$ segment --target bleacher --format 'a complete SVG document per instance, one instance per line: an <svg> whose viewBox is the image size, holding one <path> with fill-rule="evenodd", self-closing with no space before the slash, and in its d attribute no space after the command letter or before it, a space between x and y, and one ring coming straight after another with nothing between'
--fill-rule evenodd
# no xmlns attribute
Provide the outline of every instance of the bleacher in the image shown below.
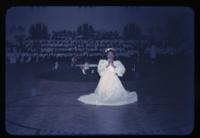
<svg viewBox="0 0 200 138"><path fill-rule="evenodd" d="M145 38L136 40L128 40L120 38L116 39L83 39L76 36L74 38L66 36L66 34L62 32L60 33L54 33L54 34L50 39L44 40L36 40L26 39L24 43L24 47L17 50L17 51L13 52L13 50L7 50L7 54L6 55L8 59L12 57L13 58L14 56L17 60L24 61L20 58L27 58L31 57L31 61L35 60L35 62L38 62L51 59L54 58L54 59L58 58L61 59L70 58L75 55L81 58L86 56L92 58L105 56L104 52L106 48L111 47L115 48L116 49L117 57L124 58L131 58L135 56L140 54L140 55L144 54L148 55L150 53L150 49L152 44L150 40ZM161 45L157 45L156 47L158 55L159 54L173 53L174 49L170 48L172 49L166 48L169 50L163 49Z"/></svg>
<svg viewBox="0 0 200 138"><path fill-rule="evenodd" d="M26 40L25 45L26 43L25 47L28 49L24 52L26 52L30 53L38 51L38 54L60 54L64 56L68 57L77 53L82 52L82 54L78 56L84 56L83 52L84 53L85 51L88 55L89 56L99 56L103 54L105 49L109 47L111 47L115 48L117 53L121 56L127 57L131 57L137 50L136 51L137 45L135 44L139 42L132 41L114 40L73 40L67 39L69 40L38 40L40 41L34 40ZM38 47L41 50L37 51ZM37 43L37 47L36 45Z"/></svg>

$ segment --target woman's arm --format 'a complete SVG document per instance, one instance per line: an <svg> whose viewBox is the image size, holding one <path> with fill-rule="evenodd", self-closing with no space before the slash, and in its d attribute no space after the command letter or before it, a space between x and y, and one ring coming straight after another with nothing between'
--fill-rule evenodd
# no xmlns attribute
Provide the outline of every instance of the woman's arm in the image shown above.
<svg viewBox="0 0 200 138"><path fill-rule="evenodd" d="M116 68L115 69L116 74L121 77L122 77L125 72L125 68L123 64L119 61L116 61L115 64Z"/></svg>
<svg viewBox="0 0 200 138"><path fill-rule="evenodd" d="M106 60L100 60L97 67L97 70L100 76L102 76L104 71L105 71L106 67L108 63L107 64Z"/></svg>

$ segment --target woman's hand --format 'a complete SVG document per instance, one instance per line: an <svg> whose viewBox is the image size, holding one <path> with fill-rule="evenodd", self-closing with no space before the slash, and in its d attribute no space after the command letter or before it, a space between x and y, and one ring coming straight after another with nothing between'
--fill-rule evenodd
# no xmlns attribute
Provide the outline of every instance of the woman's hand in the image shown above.
<svg viewBox="0 0 200 138"><path fill-rule="evenodd" d="M108 65L105 67L109 67L110 65L114 67L115 68L117 67L115 66L113 61L111 59L109 62L108 60Z"/></svg>
<svg viewBox="0 0 200 138"><path fill-rule="evenodd" d="M111 64L115 69L116 67L116 65L115 67L114 62L112 62Z"/></svg>
<svg viewBox="0 0 200 138"><path fill-rule="evenodd" d="M108 58L108 66L107 64L106 69L108 67L112 64L112 60L109 60Z"/></svg>
<svg viewBox="0 0 200 138"><path fill-rule="evenodd" d="M107 63L109 64L105 67L108 68L110 66L110 62Z"/></svg>

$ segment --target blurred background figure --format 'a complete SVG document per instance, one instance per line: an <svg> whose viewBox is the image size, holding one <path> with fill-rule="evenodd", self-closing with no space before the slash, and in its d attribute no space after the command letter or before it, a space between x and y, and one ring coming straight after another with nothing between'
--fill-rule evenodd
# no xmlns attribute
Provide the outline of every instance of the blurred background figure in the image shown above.
<svg viewBox="0 0 200 138"><path fill-rule="evenodd" d="M56 71L58 69L59 65L58 61L56 61L54 67L53 66L53 71Z"/></svg>
<svg viewBox="0 0 200 138"><path fill-rule="evenodd" d="M89 63L87 62L85 62L83 66L80 67L83 74L84 75L88 74L87 73L86 70L89 70L89 65L88 67Z"/></svg>
<svg viewBox="0 0 200 138"><path fill-rule="evenodd" d="M74 66L76 64L77 60L77 59L74 55L71 59L71 66Z"/></svg>

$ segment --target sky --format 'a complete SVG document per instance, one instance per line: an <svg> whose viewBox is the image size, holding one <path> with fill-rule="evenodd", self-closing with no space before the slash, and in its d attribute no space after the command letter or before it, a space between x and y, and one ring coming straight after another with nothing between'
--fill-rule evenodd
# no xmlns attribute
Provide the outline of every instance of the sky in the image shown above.
<svg viewBox="0 0 200 138"><path fill-rule="evenodd" d="M37 22L41 22L45 23L48 27L50 31L57 31L65 29L68 30L76 30L79 25L83 23L88 23L94 26L95 30L116 30L121 32L123 28L127 23L132 22L136 23L146 29L153 25L158 25L163 27L170 17L177 17L184 16L185 20L189 26L193 25L194 14L191 8L185 7L153 7L145 6L147 7L137 6L113 6L91 7L87 7L81 6L83 7L57 6L50 7L40 6L33 6L31 7L26 6L22 7L12 7L7 10L6 15L6 30L8 31L9 28L14 25L22 25L27 29L33 24Z"/></svg>

